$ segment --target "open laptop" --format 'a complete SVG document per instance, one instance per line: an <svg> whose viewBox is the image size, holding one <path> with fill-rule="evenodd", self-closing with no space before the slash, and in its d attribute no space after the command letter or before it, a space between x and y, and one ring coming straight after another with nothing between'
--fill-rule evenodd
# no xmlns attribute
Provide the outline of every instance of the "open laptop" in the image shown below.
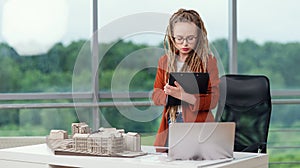
<svg viewBox="0 0 300 168"><path fill-rule="evenodd" d="M233 153L235 133L235 122L206 122L204 123L171 123L169 126L169 146L168 155L171 159L178 160L211 160L229 158L233 158Z"/></svg>

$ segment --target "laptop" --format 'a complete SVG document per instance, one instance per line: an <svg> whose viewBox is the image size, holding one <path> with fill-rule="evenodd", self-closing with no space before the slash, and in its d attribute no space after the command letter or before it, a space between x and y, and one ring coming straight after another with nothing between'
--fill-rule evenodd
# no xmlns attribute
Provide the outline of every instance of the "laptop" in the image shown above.
<svg viewBox="0 0 300 168"><path fill-rule="evenodd" d="M218 159L233 158L233 153L235 133L235 122L205 122L203 123L171 123L169 126L169 143L168 155L171 159L178 160L213 160Z"/></svg>
<svg viewBox="0 0 300 168"><path fill-rule="evenodd" d="M207 92L209 80L209 73L189 72L171 72L170 75L168 85L175 86L174 82L177 81L187 93L193 94L197 94L201 93L202 94L206 94ZM167 105L179 105L181 104L181 100L178 99L171 96L168 96L167 101Z"/></svg>

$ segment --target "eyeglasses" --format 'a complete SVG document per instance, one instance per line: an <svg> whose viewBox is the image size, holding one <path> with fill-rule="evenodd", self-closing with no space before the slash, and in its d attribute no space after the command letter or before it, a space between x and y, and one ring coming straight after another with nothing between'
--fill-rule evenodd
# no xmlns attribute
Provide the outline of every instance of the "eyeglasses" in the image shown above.
<svg viewBox="0 0 300 168"><path fill-rule="evenodd" d="M172 37L174 38L176 43L180 44L184 43L185 39L187 43L191 44L195 42L197 37L197 36L190 35L190 36L185 37L185 38L181 36Z"/></svg>

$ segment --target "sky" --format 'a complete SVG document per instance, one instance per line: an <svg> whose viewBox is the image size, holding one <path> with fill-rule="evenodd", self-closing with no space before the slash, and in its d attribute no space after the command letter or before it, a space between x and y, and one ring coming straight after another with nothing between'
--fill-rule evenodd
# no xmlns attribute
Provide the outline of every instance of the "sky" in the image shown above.
<svg viewBox="0 0 300 168"><path fill-rule="evenodd" d="M162 41L163 35L167 25L168 18L180 8L193 9L199 12L206 26L209 40L212 41L216 39L228 37L228 0L175 0L169 1L153 0L149 1L143 0L98 0L98 18L99 40L106 42L120 38L137 42L152 44L154 45ZM92 34L92 11L91 4L92 0L42 0L0 0L0 42L6 42L28 49L27 53L34 52L38 48L42 50L47 50L54 42L62 42L66 44L79 39L90 39ZM300 5L300 0L254 0L248 1L237 1L237 6L238 40L252 39L258 43L263 43L269 41L283 42L281 43L300 41L300 11L298 8Z"/></svg>

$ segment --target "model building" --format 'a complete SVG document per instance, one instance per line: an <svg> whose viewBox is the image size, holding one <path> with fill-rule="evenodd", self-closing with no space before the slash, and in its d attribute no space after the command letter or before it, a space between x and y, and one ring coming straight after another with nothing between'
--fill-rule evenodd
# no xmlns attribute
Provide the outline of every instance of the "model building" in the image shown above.
<svg viewBox="0 0 300 168"><path fill-rule="evenodd" d="M59 145L55 144L55 147L60 149L82 153L107 156L111 156L119 154L126 152L141 152L141 147L140 134L132 132L125 133L125 129L107 128L99 128L96 132L91 133L91 128L89 128L87 124L83 123L72 123L72 134L71 139L66 140ZM66 131L60 130L51 130L50 134L48 139L54 139L61 140L66 139Z"/></svg>

